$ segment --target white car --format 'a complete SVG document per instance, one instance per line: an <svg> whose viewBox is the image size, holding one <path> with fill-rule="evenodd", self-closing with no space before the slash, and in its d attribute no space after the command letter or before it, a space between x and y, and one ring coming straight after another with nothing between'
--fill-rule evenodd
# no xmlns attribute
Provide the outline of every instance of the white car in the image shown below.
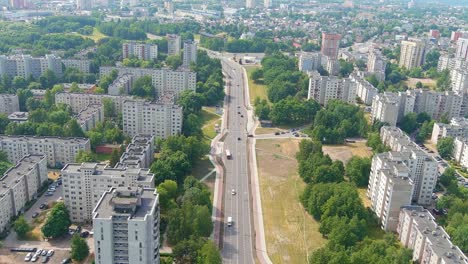
<svg viewBox="0 0 468 264"><path fill-rule="evenodd" d="M54 255L54 250L52 249L48 251L46 256L50 257Z"/></svg>
<svg viewBox="0 0 468 264"><path fill-rule="evenodd" d="M32 253L28 253L25 257L24 260L25 262L29 262L30 261L32 257Z"/></svg>
<svg viewBox="0 0 468 264"><path fill-rule="evenodd" d="M31 259L32 262L36 262L40 256L41 255L34 255Z"/></svg>
<svg viewBox="0 0 468 264"><path fill-rule="evenodd" d="M232 189L231 192L232 195L235 195L236 193L235 189Z"/></svg>

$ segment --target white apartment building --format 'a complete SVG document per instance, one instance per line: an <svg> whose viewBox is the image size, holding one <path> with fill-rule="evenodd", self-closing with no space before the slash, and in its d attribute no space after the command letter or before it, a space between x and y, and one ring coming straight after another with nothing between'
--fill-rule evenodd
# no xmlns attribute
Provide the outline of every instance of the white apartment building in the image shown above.
<svg viewBox="0 0 468 264"><path fill-rule="evenodd" d="M468 67L468 61L463 60L465 59L457 58L453 58L447 55L441 55L439 58L437 70L440 72L446 69L450 70L450 71L454 69L459 68L463 69Z"/></svg>
<svg viewBox="0 0 468 264"><path fill-rule="evenodd" d="M312 99L316 101L322 105L327 105L328 101L335 99L343 101L349 103L354 103L356 94L356 85L348 79L341 79L337 77L331 76L322 76L316 71L309 73L310 80L309 78L308 100Z"/></svg>
<svg viewBox="0 0 468 264"><path fill-rule="evenodd" d="M166 138L172 135L176 135L181 133L183 116L182 107L173 104L173 102L150 102L143 99L135 99L133 100L128 100L124 101L122 113L123 119L123 131L130 136L135 136L141 134L153 135L157 138Z"/></svg>
<svg viewBox="0 0 468 264"><path fill-rule="evenodd" d="M93 1L91 0L76 0L76 4L77 10L91 10L93 7Z"/></svg>
<svg viewBox="0 0 468 264"><path fill-rule="evenodd" d="M371 119L373 122L377 120L381 122L389 124L391 126L395 126L398 120L400 101L398 97L395 93L384 92L383 94L377 94L374 98L372 102Z"/></svg>
<svg viewBox="0 0 468 264"><path fill-rule="evenodd" d="M464 168L468 168L468 138L458 137L454 139L454 147L452 155L454 160Z"/></svg>
<svg viewBox="0 0 468 264"><path fill-rule="evenodd" d="M53 71L57 76L61 76L63 72L62 71L62 64L61 59L51 54L49 54L44 57L35 58L29 55L16 55L8 57L4 55L0 55L0 75L7 75L13 77L20 76L26 79L32 76L37 79L42 74L49 70Z"/></svg>
<svg viewBox="0 0 468 264"><path fill-rule="evenodd" d="M455 57L468 61L468 38L462 37L464 38L459 38L457 42L457 46L456 50Z"/></svg>
<svg viewBox="0 0 468 264"><path fill-rule="evenodd" d="M367 71L375 75L379 81L385 81L386 60L379 51L375 50L371 50L368 57L367 64Z"/></svg>
<svg viewBox="0 0 468 264"><path fill-rule="evenodd" d="M0 113L4 113L4 114L8 115L14 112L18 112L19 110L19 102L18 98L16 94L0 94Z"/></svg>
<svg viewBox="0 0 468 264"><path fill-rule="evenodd" d="M91 62L90 60L70 59L62 59L62 63L64 64L65 68L75 68L79 70L80 72L85 73L90 73L91 67Z"/></svg>
<svg viewBox="0 0 468 264"><path fill-rule="evenodd" d="M451 85L452 91L458 94L463 94L468 93L468 67L464 68L456 68L450 71L451 77Z"/></svg>
<svg viewBox="0 0 468 264"><path fill-rule="evenodd" d="M183 54L183 62L182 66L188 68L189 68L190 64L192 63L196 63L197 61L197 44L195 41L187 40L185 40L183 45L184 49Z"/></svg>
<svg viewBox="0 0 468 264"><path fill-rule="evenodd" d="M321 57L322 57L321 53L318 52L314 53L304 52L300 54L299 59L299 70L306 73L309 72L318 70L318 68L322 65L321 62Z"/></svg>
<svg viewBox="0 0 468 264"><path fill-rule="evenodd" d="M117 112L121 112L123 107L123 101L128 100L133 98L130 96L119 96L100 94L73 93L57 93L55 96L55 104L65 104L70 106L73 113L78 113L86 109L88 105L93 104L103 104L103 100L109 100L114 103L115 108Z"/></svg>
<svg viewBox="0 0 468 264"><path fill-rule="evenodd" d="M424 40L411 38L408 40L403 40L401 43L401 48L399 66L402 67L406 67L407 69L411 69L415 67L418 67L424 64L426 52L426 44Z"/></svg>
<svg viewBox="0 0 468 264"><path fill-rule="evenodd" d="M146 43L138 43L134 41L130 41L132 42L127 42L122 44L123 59L128 58L132 57L132 56L142 60L150 60L157 59L158 51L158 47L159 46Z"/></svg>
<svg viewBox="0 0 468 264"><path fill-rule="evenodd" d="M155 140L154 136L148 135L137 135L139 136L134 136L131 143L127 145L126 150L121 156L119 163L116 164L115 168L149 168L154 159L154 140Z"/></svg>
<svg viewBox="0 0 468 264"><path fill-rule="evenodd" d="M63 195L65 204L70 211L70 216L72 221L82 223L92 221L92 212L104 192L113 187L135 187L154 188L154 174L150 173L148 169L134 168L112 168L107 166L107 164L91 163L84 163L80 164L74 163L68 163L61 171L61 175L63 179Z"/></svg>
<svg viewBox="0 0 468 264"><path fill-rule="evenodd" d="M143 264L159 264L160 259L159 252L160 243L159 230L160 213L159 210L159 196L154 188L112 188L103 194L93 211L93 221L95 258L96 264L118 264L122 263Z"/></svg>
<svg viewBox="0 0 468 264"><path fill-rule="evenodd" d="M429 155L417 145L402 131L396 127L385 126L381 128L381 135L382 142L394 151L398 152L405 158L401 161L410 169L410 177L412 180L414 186L414 190L412 200L418 204L427 205L431 204L432 193L437 181L438 175L437 163L432 156Z"/></svg>
<svg viewBox="0 0 468 264"><path fill-rule="evenodd" d="M456 137L468 138L468 119L462 117L460 118L452 118L450 124L439 123L435 123L433 127L432 133L431 140L434 144L437 144L438 140L442 138L449 137L457 138Z"/></svg>
<svg viewBox="0 0 468 264"><path fill-rule="evenodd" d="M13 163L15 163L27 155L46 155L48 167L61 167L68 163L75 162L75 158L79 151L90 151L90 141L86 138L76 138L54 137L24 136L14 136L0 135L0 149L6 152L8 156L8 160Z"/></svg>
<svg viewBox="0 0 468 264"><path fill-rule="evenodd" d="M171 34L167 34L166 36L168 44L168 55L177 55L180 53L181 45L181 39L179 35Z"/></svg>
<svg viewBox="0 0 468 264"><path fill-rule="evenodd" d="M90 130L96 127L97 123L103 122L104 120L104 108L102 104L89 104L86 109L83 110L78 113L75 118L82 129L85 132Z"/></svg>
<svg viewBox="0 0 468 264"><path fill-rule="evenodd" d="M374 98L378 93L378 89L376 88L366 80L362 77L357 74L357 73L353 72L349 77L351 81L352 82L356 84L356 96L360 98L366 105L372 105L373 100Z"/></svg>
<svg viewBox="0 0 468 264"><path fill-rule="evenodd" d="M468 259L459 248L452 243L449 236L443 228L436 223L434 218L430 213L430 212L419 206L406 206L401 209L399 217L399 221L397 231L399 240L404 246L413 250L413 261L418 263L439 264L468 264Z"/></svg>
<svg viewBox="0 0 468 264"><path fill-rule="evenodd" d="M109 85L108 90L108 94L111 95L127 95L131 92L133 82L135 81L133 75L129 74L123 74L119 76Z"/></svg>
<svg viewBox="0 0 468 264"><path fill-rule="evenodd" d="M156 96L158 97L167 92L172 93L176 96L182 92L186 90L190 90L195 91L196 87L196 73L186 69L179 70L163 69L146 69L142 68L120 67L100 67L100 75L101 77L108 74L113 70L117 70L120 75L128 74L133 76L134 81L139 78L145 76L151 76L152 80L152 83L155 88Z"/></svg>
<svg viewBox="0 0 468 264"><path fill-rule="evenodd" d="M381 228L386 231L395 231L397 227L400 207L406 205L411 204L411 199L413 191L413 183L410 177L410 170L403 162L404 157L401 157L401 153L395 152L388 152L375 155L372 160L371 170L369 180L367 195L371 202L371 210L375 213L381 224Z"/></svg>
<svg viewBox="0 0 468 264"><path fill-rule="evenodd" d="M8 228L12 218L19 215L23 210L27 202L37 197L37 191L47 179L47 161L45 155L26 155L17 162L16 165L7 170L4 174L0 176L0 183L2 187L0 190L0 232L4 231Z"/></svg>

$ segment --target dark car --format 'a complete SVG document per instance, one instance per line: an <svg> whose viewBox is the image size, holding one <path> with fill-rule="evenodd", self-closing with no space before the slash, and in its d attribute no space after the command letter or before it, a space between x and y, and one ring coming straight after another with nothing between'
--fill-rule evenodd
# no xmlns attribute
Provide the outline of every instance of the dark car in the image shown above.
<svg viewBox="0 0 468 264"><path fill-rule="evenodd" d="M280 132L275 132L275 135L280 135Z"/></svg>
<svg viewBox="0 0 468 264"><path fill-rule="evenodd" d="M42 259L41 263L47 263L49 259L49 257L47 256L43 256Z"/></svg>
<svg viewBox="0 0 468 264"><path fill-rule="evenodd" d="M80 236L80 237L85 238L87 238L89 236L89 232L87 231L85 231L81 233Z"/></svg>
<svg viewBox="0 0 468 264"><path fill-rule="evenodd" d="M67 259L63 259L61 262L61 264L64 264L71 263L71 259L69 258L65 258Z"/></svg>
<svg viewBox="0 0 468 264"><path fill-rule="evenodd" d="M253 135L252 134L248 134L248 137L253 137Z"/></svg>
<svg viewBox="0 0 468 264"><path fill-rule="evenodd" d="M241 138L240 137L237 138L240 142Z"/></svg>
<svg viewBox="0 0 468 264"><path fill-rule="evenodd" d="M41 204L39 208L42 209L42 210L47 208L47 205L45 204Z"/></svg>
<svg viewBox="0 0 468 264"><path fill-rule="evenodd" d="M39 213L38 212L34 212L32 216L32 218L35 218L39 216Z"/></svg>

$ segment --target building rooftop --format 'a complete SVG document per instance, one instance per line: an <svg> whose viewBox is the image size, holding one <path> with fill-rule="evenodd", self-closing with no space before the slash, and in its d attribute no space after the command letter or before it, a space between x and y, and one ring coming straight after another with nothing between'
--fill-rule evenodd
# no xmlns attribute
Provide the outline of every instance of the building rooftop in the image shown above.
<svg viewBox="0 0 468 264"><path fill-rule="evenodd" d="M0 182L2 186L0 190L0 195L4 193L6 190L19 181L19 178L26 174L33 169L35 164L36 164L47 157L44 155L27 155L22 158L17 164L6 171L0 178Z"/></svg>
<svg viewBox="0 0 468 264"><path fill-rule="evenodd" d="M14 136L4 135L0 135L0 141L7 141L34 142L39 142L43 143L52 142L64 144L70 144L74 143L78 144L79 143L84 144L90 141L89 140L88 138L83 138L61 137L52 137L32 136L28 136L20 135Z"/></svg>
<svg viewBox="0 0 468 264"><path fill-rule="evenodd" d="M126 187L122 188L112 188L104 193L99 201L93 211L93 218L110 218L115 215L123 216L127 215L129 219L138 220L144 220L147 215L153 215L158 203L158 195L155 189L149 188L139 188Z"/></svg>
<svg viewBox="0 0 468 264"><path fill-rule="evenodd" d="M82 169L93 169L92 175L98 176L101 175L108 177L116 178L132 176L136 176L137 177L136 181L144 183L151 183L154 179L154 175L148 169L136 168L121 168L123 167L115 168L110 167L106 164L100 163L68 163L62 170L62 172L73 173L80 173Z"/></svg>
<svg viewBox="0 0 468 264"><path fill-rule="evenodd" d="M8 119L13 120L23 121L27 121L29 114L28 112L14 112L9 115L8 114Z"/></svg>
<svg viewBox="0 0 468 264"><path fill-rule="evenodd" d="M103 107L102 104L89 104L86 108L81 111L76 115L76 119L79 124L82 124L86 122L86 121L94 116L96 112L101 111L103 111Z"/></svg>

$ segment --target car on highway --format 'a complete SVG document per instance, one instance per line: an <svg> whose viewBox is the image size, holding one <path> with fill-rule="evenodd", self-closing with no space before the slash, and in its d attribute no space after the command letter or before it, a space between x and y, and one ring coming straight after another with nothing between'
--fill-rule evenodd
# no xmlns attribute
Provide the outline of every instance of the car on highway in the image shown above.
<svg viewBox="0 0 468 264"><path fill-rule="evenodd" d="M235 195L236 193L235 189L232 189L231 192L232 195Z"/></svg>
<svg viewBox="0 0 468 264"><path fill-rule="evenodd" d="M231 216L230 215L227 219L227 226L229 227L233 225L233 221Z"/></svg>
<svg viewBox="0 0 468 264"><path fill-rule="evenodd" d="M39 216L39 213L38 212L34 212L32 215L32 218L35 218Z"/></svg>
<svg viewBox="0 0 468 264"><path fill-rule="evenodd" d="M245 116L242 115L239 117L243 118Z"/></svg>
<svg viewBox="0 0 468 264"><path fill-rule="evenodd" d="M280 132L275 132L274 135L280 135Z"/></svg>
<svg viewBox="0 0 468 264"><path fill-rule="evenodd" d="M41 204L39 208L43 210L46 209L47 209L47 205L43 203L44 204Z"/></svg>
<svg viewBox="0 0 468 264"><path fill-rule="evenodd" d="M241 114L240 110L238 113L239 114Z"/></svg>
<svg viewBox="0 0 468 264"><path fill-rule="evenodd" d="M241 138L240 137L237 138L240 142Z"/></svg>
<svg viewBox="0 0 468 264"><path fill-rule="evenodd" d="M32 253L28 253L25 257L24 260L25 262L29 262L31 259L33 255Z"/></svg>

